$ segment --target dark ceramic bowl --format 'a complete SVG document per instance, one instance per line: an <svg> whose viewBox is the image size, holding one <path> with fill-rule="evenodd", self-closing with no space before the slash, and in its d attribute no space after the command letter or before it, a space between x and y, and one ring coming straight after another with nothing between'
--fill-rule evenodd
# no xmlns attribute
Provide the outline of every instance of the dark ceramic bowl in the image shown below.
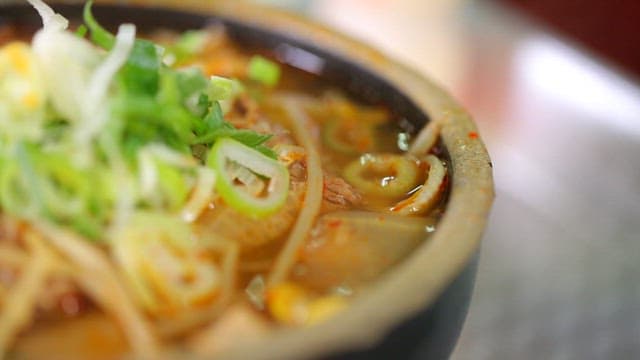
<svg viewBox="0 0 640 360"><path fill-rule="evenodd" d="M97 18L104 24L112 28L123 22L131 22L143 29L163 27L181 30L200 28L212 23L224 23L230 36L241 44L273 52L294 67L305 67L296 54L312 57L321 64L319 75L365 102L385 104L418 131L430 120L442 123L442 141L449 157L451 186L446 212L432 238L418 249L405 261L384 276L340 316L312 328L277 331L267 339L250 347L236 348L225 354L221 358L257 359L310 358L351 359L444 359L449 357L458 337L467 312L477 265L477 250L493 198L493 186L490 160L469 115L446 94L427 79L388 59L369 47L300 18L277 10L231 1L205 1L195 2L163 1L163 7L141 5L142 1L112 1L101 1L94 8ZM8 21L38 26L39 19L30 7L22 5L0 5L0 23ZM56 5L57 10L70 19L80 19L81 6L76 4Z"/></svg>

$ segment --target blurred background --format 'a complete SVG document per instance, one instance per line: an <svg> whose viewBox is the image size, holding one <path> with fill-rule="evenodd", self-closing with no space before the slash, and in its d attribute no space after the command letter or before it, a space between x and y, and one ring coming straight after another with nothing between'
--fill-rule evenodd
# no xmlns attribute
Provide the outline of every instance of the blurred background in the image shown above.
<svg viewBox="0 0 640 360"><path fill-rule="evenodd" d="M640 71L640 0L558 0L260 0L297 11L366 42L439 82L473 113L493 160L497 197L482 247L476 288L470 312L452 359L640 359L640 158L640 88L637 81Z"/></svg>

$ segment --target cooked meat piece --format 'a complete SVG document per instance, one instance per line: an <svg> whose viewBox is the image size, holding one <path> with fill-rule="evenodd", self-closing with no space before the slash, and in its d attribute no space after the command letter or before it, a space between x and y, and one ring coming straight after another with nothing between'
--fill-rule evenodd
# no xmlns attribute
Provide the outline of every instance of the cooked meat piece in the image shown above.
<svg viewBox="0 0 640 360"><path fill-rule="evenodd" d="M305 182L307 174L306 173L306 164L303 159L303 161L297 161L293 163L289 166L289 171L290 177L292 181L301 182Z"/></svg>
<svg viewBox="0 0 640 360"><path fill-rule="evenodd" d="M352 186L343 179L339 177L325 174L324 179L322 212L324 213L341 209L345 209L352 208L361 203L362 197L353 186Z"/></svg>
<svg viewBox="0 0 640 360"><path fill-rule="evenodd" d="M258 106L256 102L246 94L241 94L234 101L229 112L225 115L225 119L237 128L246 129L251 129L260 132L266 132L270 129L262 129L256 128L259 122L259 117ZM265 123L265 121L260 121Z"/></svg>
<svg viewBox="0 0 640 360"><path fill-rule="evenodd" d="M90 302L88 298L82 294L74 282L70 278L63 276L57 276L50 279L38 299L37 319L57 319L71 316L75 316L85 312L90 306Z"/></svg>

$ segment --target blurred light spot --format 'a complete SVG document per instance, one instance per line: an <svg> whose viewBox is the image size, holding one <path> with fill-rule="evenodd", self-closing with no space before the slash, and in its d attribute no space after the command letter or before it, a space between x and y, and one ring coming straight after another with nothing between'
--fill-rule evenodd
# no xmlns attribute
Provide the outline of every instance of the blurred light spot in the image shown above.
<svg viewBox="0 0 640 360"><path fill-rule="evenodd" d="M584 119L603 123L606 127L640 136L640 89L632 83L625 80L612 71L592 60L580 52L550 37L537 35L527 40L517 49L514 62L516 75L525 87L537 96L544 96L563 105L578 109L589 114Z"/></svg>
<svg viewBox="0 0 640 360"><path fill-rule="evenodd" d="M281 61L299 69L315 74L321 74L325 66L325 61L314 54L300 48L286 44L282 44L276 48L276 55L280 61Z"/></svg>

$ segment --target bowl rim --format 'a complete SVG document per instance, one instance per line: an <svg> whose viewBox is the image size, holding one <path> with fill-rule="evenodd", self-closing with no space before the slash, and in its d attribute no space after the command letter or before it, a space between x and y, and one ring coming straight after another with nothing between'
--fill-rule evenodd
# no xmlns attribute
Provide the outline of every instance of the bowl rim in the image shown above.
<svg viewBox="0 0 640 360"><path fill-rule="evenodd" d="M264 338L235 346L216 357L226 359L266 359L309 358L373 346L404 320L433 303L450 282L461 272L478 249L494 197L492 163L471 116L442 89L424 75L392 60L370 46L303 17L281 9L233 0L204 1L196 0L164 0L152 2L147 0L98 0L97 4L136 6L146 8L160 7L170 10L224 17L257 28L284 34L301 42L312 44L374 73L404 94L433 121L441 123L441 138L450 156L451 164L451 187L447 207L435 233L409 257L385 274L352 302L347 310L336 317L316 326L303 329L281 329ZM78 3L82 1L50 1L49 4Z"/></svg>

